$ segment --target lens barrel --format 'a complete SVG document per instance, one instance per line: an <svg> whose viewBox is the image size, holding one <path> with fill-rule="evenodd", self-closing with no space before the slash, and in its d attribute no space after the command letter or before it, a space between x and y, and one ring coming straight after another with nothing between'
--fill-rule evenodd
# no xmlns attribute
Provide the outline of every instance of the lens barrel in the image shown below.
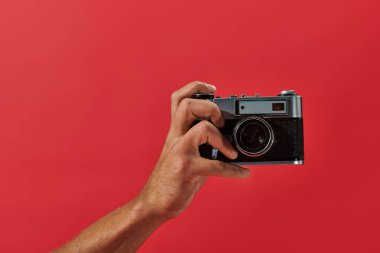
<svg viewBox="0 0 380 253"><path fill-rule="evenodd" d="M265 120L259 117L251 116L239 121L235 127L233 132L235 144L238 150L242 153L248 156L253 157L257 157L262 155L266 153L271 147L273 143L274 139L274 135L273 130L269 123Z"/></svg>

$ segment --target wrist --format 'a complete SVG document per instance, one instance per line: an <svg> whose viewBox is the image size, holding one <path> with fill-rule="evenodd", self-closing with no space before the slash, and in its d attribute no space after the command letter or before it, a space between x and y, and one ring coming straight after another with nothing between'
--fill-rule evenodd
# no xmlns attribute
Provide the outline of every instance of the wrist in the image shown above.
<svg viewBox="0 0 380 253"><path fill-rule="evenodd" d="M135 209L139 215L140 216L151 221L153 221L159 224L161 224L172 218L171 215L157 208L155 204L142 194L140 194L133 200Z"/></svg>

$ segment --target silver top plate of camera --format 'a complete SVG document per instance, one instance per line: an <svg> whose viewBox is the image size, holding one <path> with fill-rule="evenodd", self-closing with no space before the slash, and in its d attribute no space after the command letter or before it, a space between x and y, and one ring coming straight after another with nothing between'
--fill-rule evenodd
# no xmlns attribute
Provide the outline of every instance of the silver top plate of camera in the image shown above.
<svg viewBox="0 0 380 253"><path fill-rule="evenodd" d="M263 115L263 117L277 117L298 118L302 118L302 97L298 95L292 90L287 90L281 92L278 96L274 96L262 97L257 95L253 96L243 96L239 97L234 95L227 98L215 98L213 101L218 105L222 112L225 119L234 118L238 116L251 115Z"/></svg>
<svg viewBox="0 0 380 253"><path fill-rule="evenodd" d="M282 101L256 101L244 100L242 101L238 101L237 109L237 113L241 115L250 114L250 115L255 114L287 114L287 102L286 100Z"/></svg>

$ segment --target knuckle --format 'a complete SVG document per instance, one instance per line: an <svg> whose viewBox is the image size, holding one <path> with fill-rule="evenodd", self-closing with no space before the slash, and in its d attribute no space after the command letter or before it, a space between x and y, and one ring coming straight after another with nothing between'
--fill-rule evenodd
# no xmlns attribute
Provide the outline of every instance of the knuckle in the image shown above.
<svg viewBox="0 0 380 253"><path fill-rule="evenodd" d="M216 167L215 173L220 176L223 175L226 167L226 164L222 162L218 162L217 166Z"/></svg>
<svg viewBox="0 0 380 253"><path fill-rule="evenodd" d="M188 98L184 98L180 103L180 105L186 108L189 108L190 107L192 103L192 99Z"/></svg>
<svg viewBox="0 0 380 253"><path fill-rule="evenodd" d="M202 120L202 121L198 123L200 131L203 133L207 133L211 131L212 127L212 125L209 121L205 120Z"/></svg>
<svg viewBox="0 0 380 253"><path fill-rule="evenodd" d="M236 175L242 174L241 173L240 169L236 166L233 166L233 173Z"/></svg>
<svg viewBox="0 0 380 253"><path fill-rule="evenodd" d="M236 174L238 171L238 167L230 164L225 164L226 166L226 170L228 170L229 174Z"/></svg>
<svg viewBox="0 0 380 253"><path fill-rule="evenodd" d="M233 165L227 164L224 163L224 168L227 174L230 175L235 175L237 172L237 167Z"/></svg>
<svg viewBox="0 0 380 253"><path fill-rule="evenodd" d="M171 101L176 101L178 98L178 91L174 91L171 95Z"/></svg>
<svg viewBox="0 0 380 253"><path fill-rule="evenodd" d="M232 165L231 166L231 170L232 176L237 177L241 177L244 173L243 169L238 166Z"/></svg>

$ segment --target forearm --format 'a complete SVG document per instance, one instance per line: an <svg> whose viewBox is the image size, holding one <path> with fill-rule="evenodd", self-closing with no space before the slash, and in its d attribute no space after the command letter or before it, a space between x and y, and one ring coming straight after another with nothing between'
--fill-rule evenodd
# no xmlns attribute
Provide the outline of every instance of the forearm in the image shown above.
<svg viewBox="0 0 380 253"><path fill-rule="evenodd" d="M200 156L199 146L206 143L217 149L230 159L234 159L239 155L227 139L225 139L217 127L223 127L224 123L222 113L216 104L209 101L189 98L196 93L214 94L216 87L202 82L197 81L191 83L172 94L171 112L172 124L162 153L155 169L138 197L126 205L115 210L86 229L73 240L54 252L81 252L85 253L94 252L135 252L153 231L166 221L179 215L190 203L196 193L205 182L208 176L218 176L240 178L249 177L249 170L219 161L206 159ZM204 119L196 125L192 124L200 119Z"/></svg>
<svg viewBox="0 0 380 253"><path fill-rule="evenodd" d="M56 253L67 252L92 252L135 252L153 231L159 227L167 219L162 216L153 212L151 208L147 206L147 202L142 200L139 196L126 205L119 208L102 218L92 225L83 231L73 240L54 252Z"/></svg>

